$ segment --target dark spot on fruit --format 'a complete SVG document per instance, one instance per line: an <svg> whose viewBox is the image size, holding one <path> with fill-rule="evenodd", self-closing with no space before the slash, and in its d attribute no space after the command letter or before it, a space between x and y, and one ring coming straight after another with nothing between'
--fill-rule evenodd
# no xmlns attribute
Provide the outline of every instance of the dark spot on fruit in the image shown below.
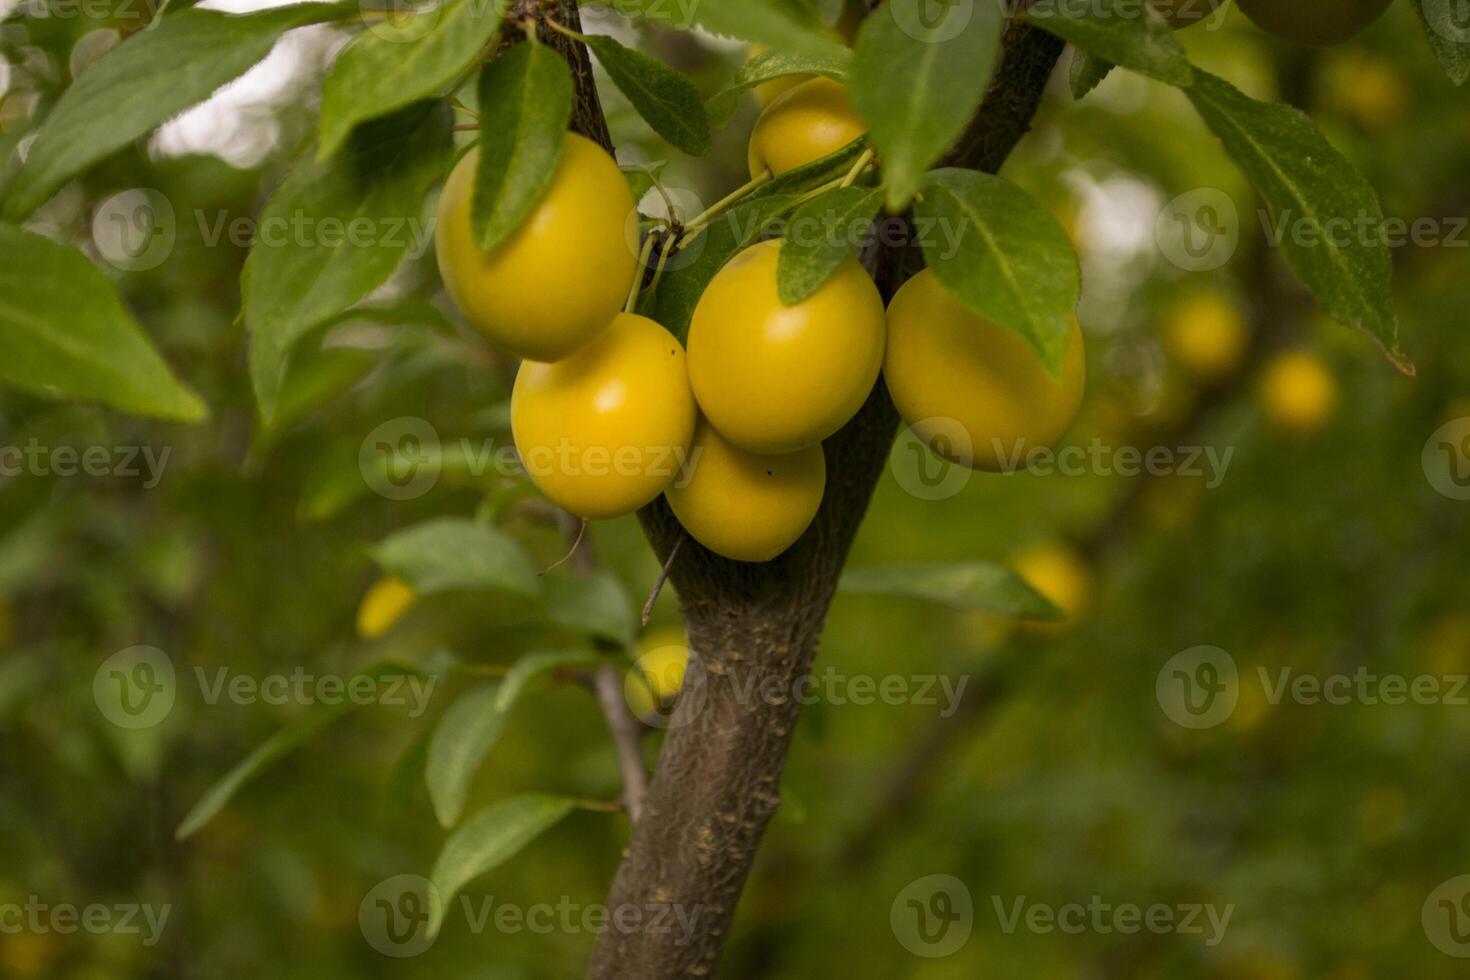
<svg viewBox="0 0 1470 980"><path fill-rule="evenodd" d="M771 470L767 470L767 475L769 476L773 476L773 472Z"/></svg>

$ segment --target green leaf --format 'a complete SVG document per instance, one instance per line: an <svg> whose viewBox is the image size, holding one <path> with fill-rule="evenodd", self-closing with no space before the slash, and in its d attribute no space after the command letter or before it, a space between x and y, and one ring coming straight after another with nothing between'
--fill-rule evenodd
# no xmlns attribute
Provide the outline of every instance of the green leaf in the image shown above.
<svg viewBox="0 0 1470 980"><path fill-rule="evenodd" d="M340 700L314 702L308 711L275 734L213 784L188 812L175 832L175 838L180 841L187 839L211 821L230 801L245 784L277 760L304 744L313 736L332 722L356 710L360 703L344 694ZM375 686L388 679L405 677L430 678L431 672L393 663L381 663L359 673L345 683L344 689L349 691L360 678L370 679Z"/></svg>
<svg viewBox="0 0 1470 980"><path fill-rule="evenodd" d="M575 802L566 798L540 794L528 794L503 800L478 813L449 837L435 862L430 878L438 891L441 900L433 906L428 927L429 935L436 936L443 924L443 910L466 884L505 862L569 814L575 808Z"/></svg>
<svg viewBox="0 0 1470 980"><path fill-rule="evenodd" d="M800 303L817 291L837 269L862 243L870 233L871 225L882 204L882 190L862 187L846 187L825 192L798 208L789 219L778 262L778 291L781 301L788 306Z"/></svg>
<svg viewBox="0 0 1470 980"><path fill-rule="evenodd" d="M325 162L300 161L271 197L259 218L259 233L247 257L241 281L245 324L251 336L250 369L263 419L274 417L287 358L293 345L308 331L356 303L384 282L424 239L420 219L427 190L446 171L452 150L450 111L446 102L421 103L358 127L340 151Z"/></svg>
<svg viewBox="0 0 1470 980"><path fill-rule="evenodd" d="M1465 85L1470 79L1470 28L1463 23L1457 23L1455 13L1457 0L1412 0L1414 7L1419 14L1428 42L1450 79L1457 85Z"/></svg>
<svg viewBox="0 0 1470 980"><path fill-rule="evenodd" d="M441 518L422 523L396 533L370 549L374 560L386 571L401 578L423 596L455 590L482 590L504 592L530 597L540 594L540 584L531 562L517 541L495 529L460 518Z"/></svg>
<svg viewBox="0 0 1470 980"><path fill-rule="evenodd" d="M577 35L595 54L607 74L651 128L673 146L690 155L705 155L711 150L709 121L698 91L688 79L650 56L624 46L613 38L603 35Z"/></svg>
<svg viewBox="0 0 1470 980"><path fill-rule="evenodd" d="M1070 66L1069 83L1074 100L1081 100L1101 83L1111 72L1115 66L1111 62L1074 47Z"/></svg>
<svg viewBox="0 0 1470 980"><path fill-rule="evenodd" d="M496 711L509 712L530 682L538 677L558 669L569 668L590 668L600 666L604 663L604 659L595 654L575 651L571 652L550 651L528 653L519 658L509 669L500 685L494 705Z"/></svg>
<svg viewBox="0 0 1470 980"><path fill-rule="evenodd" d="M610 4L619 12L670 28L687 30L696 25L712 33L757 43L773 49L787 50L817 58L841 58L845 50L834 34L824 27L813 9L797 0L700 0L690 3L672 3L668 0L613 0Z"/></svg>
<svg viewBox="0 0 1470 980"><path fill-rule="evenodd" d="M723 126L734 112L744 92L767 81L794 75L820 76L846 83L851 59L850 52L843 48L840 57L812 57L783 50L768 50L744 63L730 86L713 96L707 104L710 119L716 126Z"/></svg>
<svg viewBox="0 0 1470 980"><path fill-rule="evenodd" d="M313 412L332 403L368 373L378 361L373 355L364 351L345 348L333 348L304 344L298 346L292 354L282 383L276 415L264 428L278 433L292 426Z"/></svg>
<svg viewBox="0 0 1470 980"><path fill-rule="evenodd" d="M1285 230L1279 245L1291 267L1320 303L1335 319L1368 332L1402 370L1413 370L1398 348L1398 327L1390 296L1391 256L1381 233L1384 219L1378 195L1363 175L1328 142L1310 118L1293 107L1254 101L1219 77L1199 70L1197 84L1187 92L1202 117L1266 202L1273 228Z"/></svg>
<svg viewBox="0 0 1470 980"><path fill-rule="evenodd" d="M435 729L428 748L424 773L430 799L437 818L443 827L452 827L459 821L474 777L503 730L508 713L494 708L499 685L491 683L473 688L458 699L446 710Z"/></svg>
<svg viewBox="0 0 1470 980"><path fill-rule="evenodd" d="M479 87L480 119L480 149L471 209L472 230L482 249L488 250L506 239L519 228L550 184L555 174L572 111L574 87L569 67L556 52L543 44L523 43L513 47L482 70Z"/></svg>
<svg viewBox="0 0 1470 980"><path fill-rule="evenodd" d="M445 4L396 22L391 31L370 28L343 51L332 66L323 83L317 157L320 162L335 153L354 126L364 120L384 115L428 96L441 94L480 54L501 22L501 4L487 4L474 0L447 0Z"/></svg>
<svg viewBox="0 0 1470 980"><path fill-rule="evenodd" d="M265 57L281 34L295 27L341 18L357 10L356 4L303 3L237 16L211 10L185 9L158 19L145 30L139 31L85 69L65 91L40 126L25 161L5 193L4 216L17 221L45 202L65 181L200 101Z"/></svg>
<svg viewBox="0 0 1470 980"><path fill-rule="evenodd" d="M640 297L639 312L657 321L683 342L695 307L709 282L728 261L743 248L755 242L780 215L796 206L803 194L846 172L863 150L865 140L859 139L823 158L781 175L762 185L739 204L718 217L683 250L677 254L655 290Z"/></svg>
<svg viewBox="0 0 1470 980"><path fill-rule="evenodd" d="M606 571L597 571L586 575L564 574L548 577L544 580L545 596L548 617L553 623L566 629L609 640L627 647L637 639L638 621L631 597L616 576Z"/></svg>
<svg viewBox="0 0 1470 980"><path fill-rule="evenodd" d="M916 598L960 609L982 611L1028 619L1057 620L1063 618L1062 612L1013 571L996 563L981 561L869 567L849 570L840 579L839 592L855 595L886 595Z"/></svg>
<svg viewBox="0 0 1470 980"><path fill-rule="evenodd" d="M125 413L192 422L202 420L209 412L198 396L176 379L143 330L126 311L107 276L77 250L12 225L0 224L0 320L0 380L43 396L99 401Z"/></svg>
<svg viewBox="0 0 1470 980"><path fill-rule="evenodd" d="M1089 3L1046 3L1022 10L1019 17L1093 55L1171 85L1186 87L1194 83L1196 72L1167 22L1149 7L1130 0L1095 0Z"/></svg>
<svg viewBox="0 0 1470 980"><path fill-rule="evenodd" d="M533 652L520 657L510 668L502 682L481 685L464 694L446 711L435 729L428 747L424 772L425 782L436 817L445 828L455 826L461 818L475 777L503 731L511 711L532 680L559 668L599 666L603 660L588 652Z"/></svg>
<svg viewBox="0 0 1470 980"><path fill-rule="evenodd" d="M1069 238L1049 212L1020 188L999 177L959 168L931 171L921 201L914 206L927 264L941 283L972 312L1020 334L1034 346L1050 373L1058 376L1080 291L1080 270Z"/></svg>
<svg viewBox="0 0 1470 980"><path fill-rule="evenodd" d="M980 107L997 63L1004 20L1000 3L964 3L945 0L945 6L930 19L901 15L904 5L864 19L854 51L849 92L853 103L864 120L879 155L890 210L897 211L907 205L922 184L925 172L952 146Z"/></svg>

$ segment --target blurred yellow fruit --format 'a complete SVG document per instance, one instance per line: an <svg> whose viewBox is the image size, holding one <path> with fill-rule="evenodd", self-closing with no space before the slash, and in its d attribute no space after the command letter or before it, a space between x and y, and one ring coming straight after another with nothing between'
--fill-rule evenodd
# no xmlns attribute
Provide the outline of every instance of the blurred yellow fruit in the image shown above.
<svg viewBox="0 0 1470 980"><path fill-rule="evenodd" d="M417 593L407 584L395 576L385 576L372 585L363 597L358 611L356 624L358 635L364 639L375 639L386 633L404 616L417 600Z"/></svg>
<svg viewBox="0 0 1470 980"><path fill-rule="evenodd" d="M1410 94L1403 75L1393 63L1380 57L1354 49L1350 55L1346 54L1334 62L1330 69L1330 94L1333 102L1365 127L1380 128L1393 122L1402 116L1409 102Z"/></svg>
<svg viewBox="0 0 1470 980"><path fill-rule="evenodd" d="M1399 836L1403 831L1407 816L1407 803L1403 794L1396 786L1386 785L1374 789L1364 796L1359 805L1358 812L1359 833L1362 840L1369 844L1382 844Z"/></svg>
<svg viewBox="0 0 1470 980"><path fill-rule="evenodd" d="M1058 542L1030 546L1013 555L1011 566L1016 573L1063 612L1065 618L1059 623L1030 624L1044 628L1055 629L1073 624L1085 613L1090 603L1092 587L1091 572L1083 558L1068 546Z"/></svg>
<svg viewBox="0 0 1470 980"><path fill-rule="evenodd" d="M1265 687L1259 683L1237 683L1237 705L1228 718L1227 728L1244 736L1251 736L1259 731L1274 706L1270 702ZM1257 676L1258 666L1251 664L1242 671L1242 676L1252 678ZM1269 728L1265 734L1269 735Z"/></svg>
<svg viewBox="0 0 1470 980"><path fill-rule="evenodd" d="M1211 291L1201 291L1190 294L1174 304L1167 314L1164 339L1169 354L1188 372L1201 380L1216 381L1232 373L1240 366L1248 345L1249 333L1240 311L1225 295Z"/></svg>
<svg viewBox="0 0 1470 980"><path fill-rule="evenodd" d="M764 110L751 133L748 151L750 177L755 178L768 171L773 175L779 175L831 154L864 135L865 128L842 83L823 77L802 82L776 97Z"/></svg>
<svg viewBox="0 0 1470 980"><path fill-rule="evenodd" d="M1427 637L1428 655L1426 659L1431 670L1440 675L1455 675L1470 672L1470 614L1455 612L1441 617L1430 629Z"/></svg>
<svg viewBox="0 0 1470 980"><path fill-rule="evenodd" d="M51 934L23 931L6 934L0 944L0 977L22 980L50 976L48 968L54 957L56 943Z"/></svg>
<svg viewBox="0 0 1470 980"><path fill-rule="evenodd" d="M1330 418L1337 401L1336 381L1321 359L1308 351L1288 351L1275 356L1263 371L1259 393L1261 406L1267 420L1273 427L1295 435L1307 436L1320 431Z"/></svg>
<svg viewBox="0 0 1470 980"><path fill-rule="evenodd" d="M625 697L634 714L641 718L647 718L655 712L660 704L666 704L672 701L682 687L689 659L689 650L687 638L683 630L675 627L667 627L647 632L639 641L637 661L627 673L625 681Z"/></svg>

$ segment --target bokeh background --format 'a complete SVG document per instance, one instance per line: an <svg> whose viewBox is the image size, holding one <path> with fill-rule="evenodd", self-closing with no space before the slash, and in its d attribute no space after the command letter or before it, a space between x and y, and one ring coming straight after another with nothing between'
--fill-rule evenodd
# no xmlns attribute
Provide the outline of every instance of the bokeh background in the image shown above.
<svg viewBox="0 0 1470 980"><path fill-rule="evenodd" d="M1070 445L1228 451L1223 475L972 475L934 501L910 445L900 442L854 551L853 566L978 559L1010 562L1072 613L1066 625L1040 628L916 599L844 595L833 608L817 667L846 678L942 678L967 685L961 705L820 701L807 709L790 761L780 810L746 894L725 962L729 977L1052 977L1365 978L1462 976L1465 967L1431 924L1440 885L1470 871L1463 787L1470 765L1470 672L1470 508L1424 460L1435 430L1470 415L1470 113L1431 55L1407 1L1358 39L1330 52L1302 52L1265 38L1236 13L1181 35L1193 59L1257 96L1301 105L1378 187L1389 216L1437 219L1435 239L1395 250L1395 300L1418 377L1401 376L1366 337L1320 318L1265 239L1254 196L1177 91L1119 71L1077 104L1059 72L1035 126L1004 171L1051 207L1082 254L1090 388ZM310 706L206 702L194 668L259 678L296 671L343 676L382 659L416 664L446 649L487 674L529 650L585 646L533 604L475 593L425 597L378 638L356 635L357 606L379 576L368 549L393 531L436 516L475 517L501 525L546 566L566 549L518 480L448 465L429 493L401 502L370 492L357 459L369 432L398 418L425 418L442 438L508 444L505 405L512 368L453 319L429 254L411 261L373 300L391 312L347 321L295 376L289 417L272 429L257 424L237 317L242 247L209 237L219 218L250 218L311 133L321 73L347 35L323 26L292 32L245 78L61 191L32 225L95 256L179 373L209 401L211 421L190 428L0 390L0 446L167 449L161 476L58 476L29 466L0 480L0 903L144 903L172 910L156 946L124 933L0 932L0 978L447 976L511 980L580 976L595 937L580 930L482 932L453 921L429 952L400 961L374 951L359 928L359 903L384 878L427 871L443 839L420 778L425 740L437 716L475 676L446 677L423 717L375 706L330 725L251 780L213 822L182 844L173 831L210 784ZM606 799L619 790L614 754L593 698L578 684L541 682L523 699L475 785L470 810L527 789ZM34 121L79 70L144 22L140 0L60 8L7 1L0 31L0 152L11 163ZM601 902L628 830L622 816L579 811L467 893L517 905ZM745 138L758 107L747 98L706 161L677 160L604 85L622 163L669 162L661 177L680 202L713 201L743 181ZM1004 929L996 907L1088 904L1231 908L1225 934ZM179 697L164 722L135 731L110 723L93 696L95 671L113 653L140 644L163 650L179 673ZM1155 227L1170 201L1203 188L1223 191L1238 207L1239 249L1218 269L1189 272L1172 263ZM930 874L958 878L974 906L970 939L943 959L916 955L892 924L896 898ZM1171 659L1207 645L1227 654L1233 707L1196 729L1179 723L1159 679ZM718 39L637 29L607 14L588 23L659 54L712 94L735 73L744 50ZM1261 677L1355 675L1443 678L1439 703L1392 705L1355 692L1339 705L1277 696ZM633 520L594 527L588 551L639 606L658 572ZM678 633L677 603L663 596L652 628Z"/></svg>

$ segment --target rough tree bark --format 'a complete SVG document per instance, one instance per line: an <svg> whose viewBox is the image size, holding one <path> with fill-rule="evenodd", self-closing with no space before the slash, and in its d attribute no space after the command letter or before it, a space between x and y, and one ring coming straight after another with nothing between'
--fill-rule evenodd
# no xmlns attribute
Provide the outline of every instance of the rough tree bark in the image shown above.
<svg viewBox="0 0 1470 980"><path fill-rule="evenodd" d="M826 444L827 494L812 527L792 549L773 562L758 566L725 560L686 540L669 572L687 624L691 648L703 669L691 669L683 699L699 707L681 713L665 739L658 765L607 902L610 908L670 905L697 919L692 938L679 930L606 931L599 939L588 976L600 980L653 980L713 976L761 837L779 802L779 784L800 707L792 693L810 668L841 569L884 466L898 425L897 416L881 380L858 415ZM1001 66L979 114L949 159L952 164L995 172L1027 130L1063 46L1053 37L1014 22L1007 29ZM611 148L583 48L552 39L568 55L577 77L579 98L573 126ZM645 533L662 560L684 534L662 499L639 514ZM915 269L915 249L884 250L873 257L873 269L886 301ZM575 4L565 0L562 23L577 27Z"/></svg>

